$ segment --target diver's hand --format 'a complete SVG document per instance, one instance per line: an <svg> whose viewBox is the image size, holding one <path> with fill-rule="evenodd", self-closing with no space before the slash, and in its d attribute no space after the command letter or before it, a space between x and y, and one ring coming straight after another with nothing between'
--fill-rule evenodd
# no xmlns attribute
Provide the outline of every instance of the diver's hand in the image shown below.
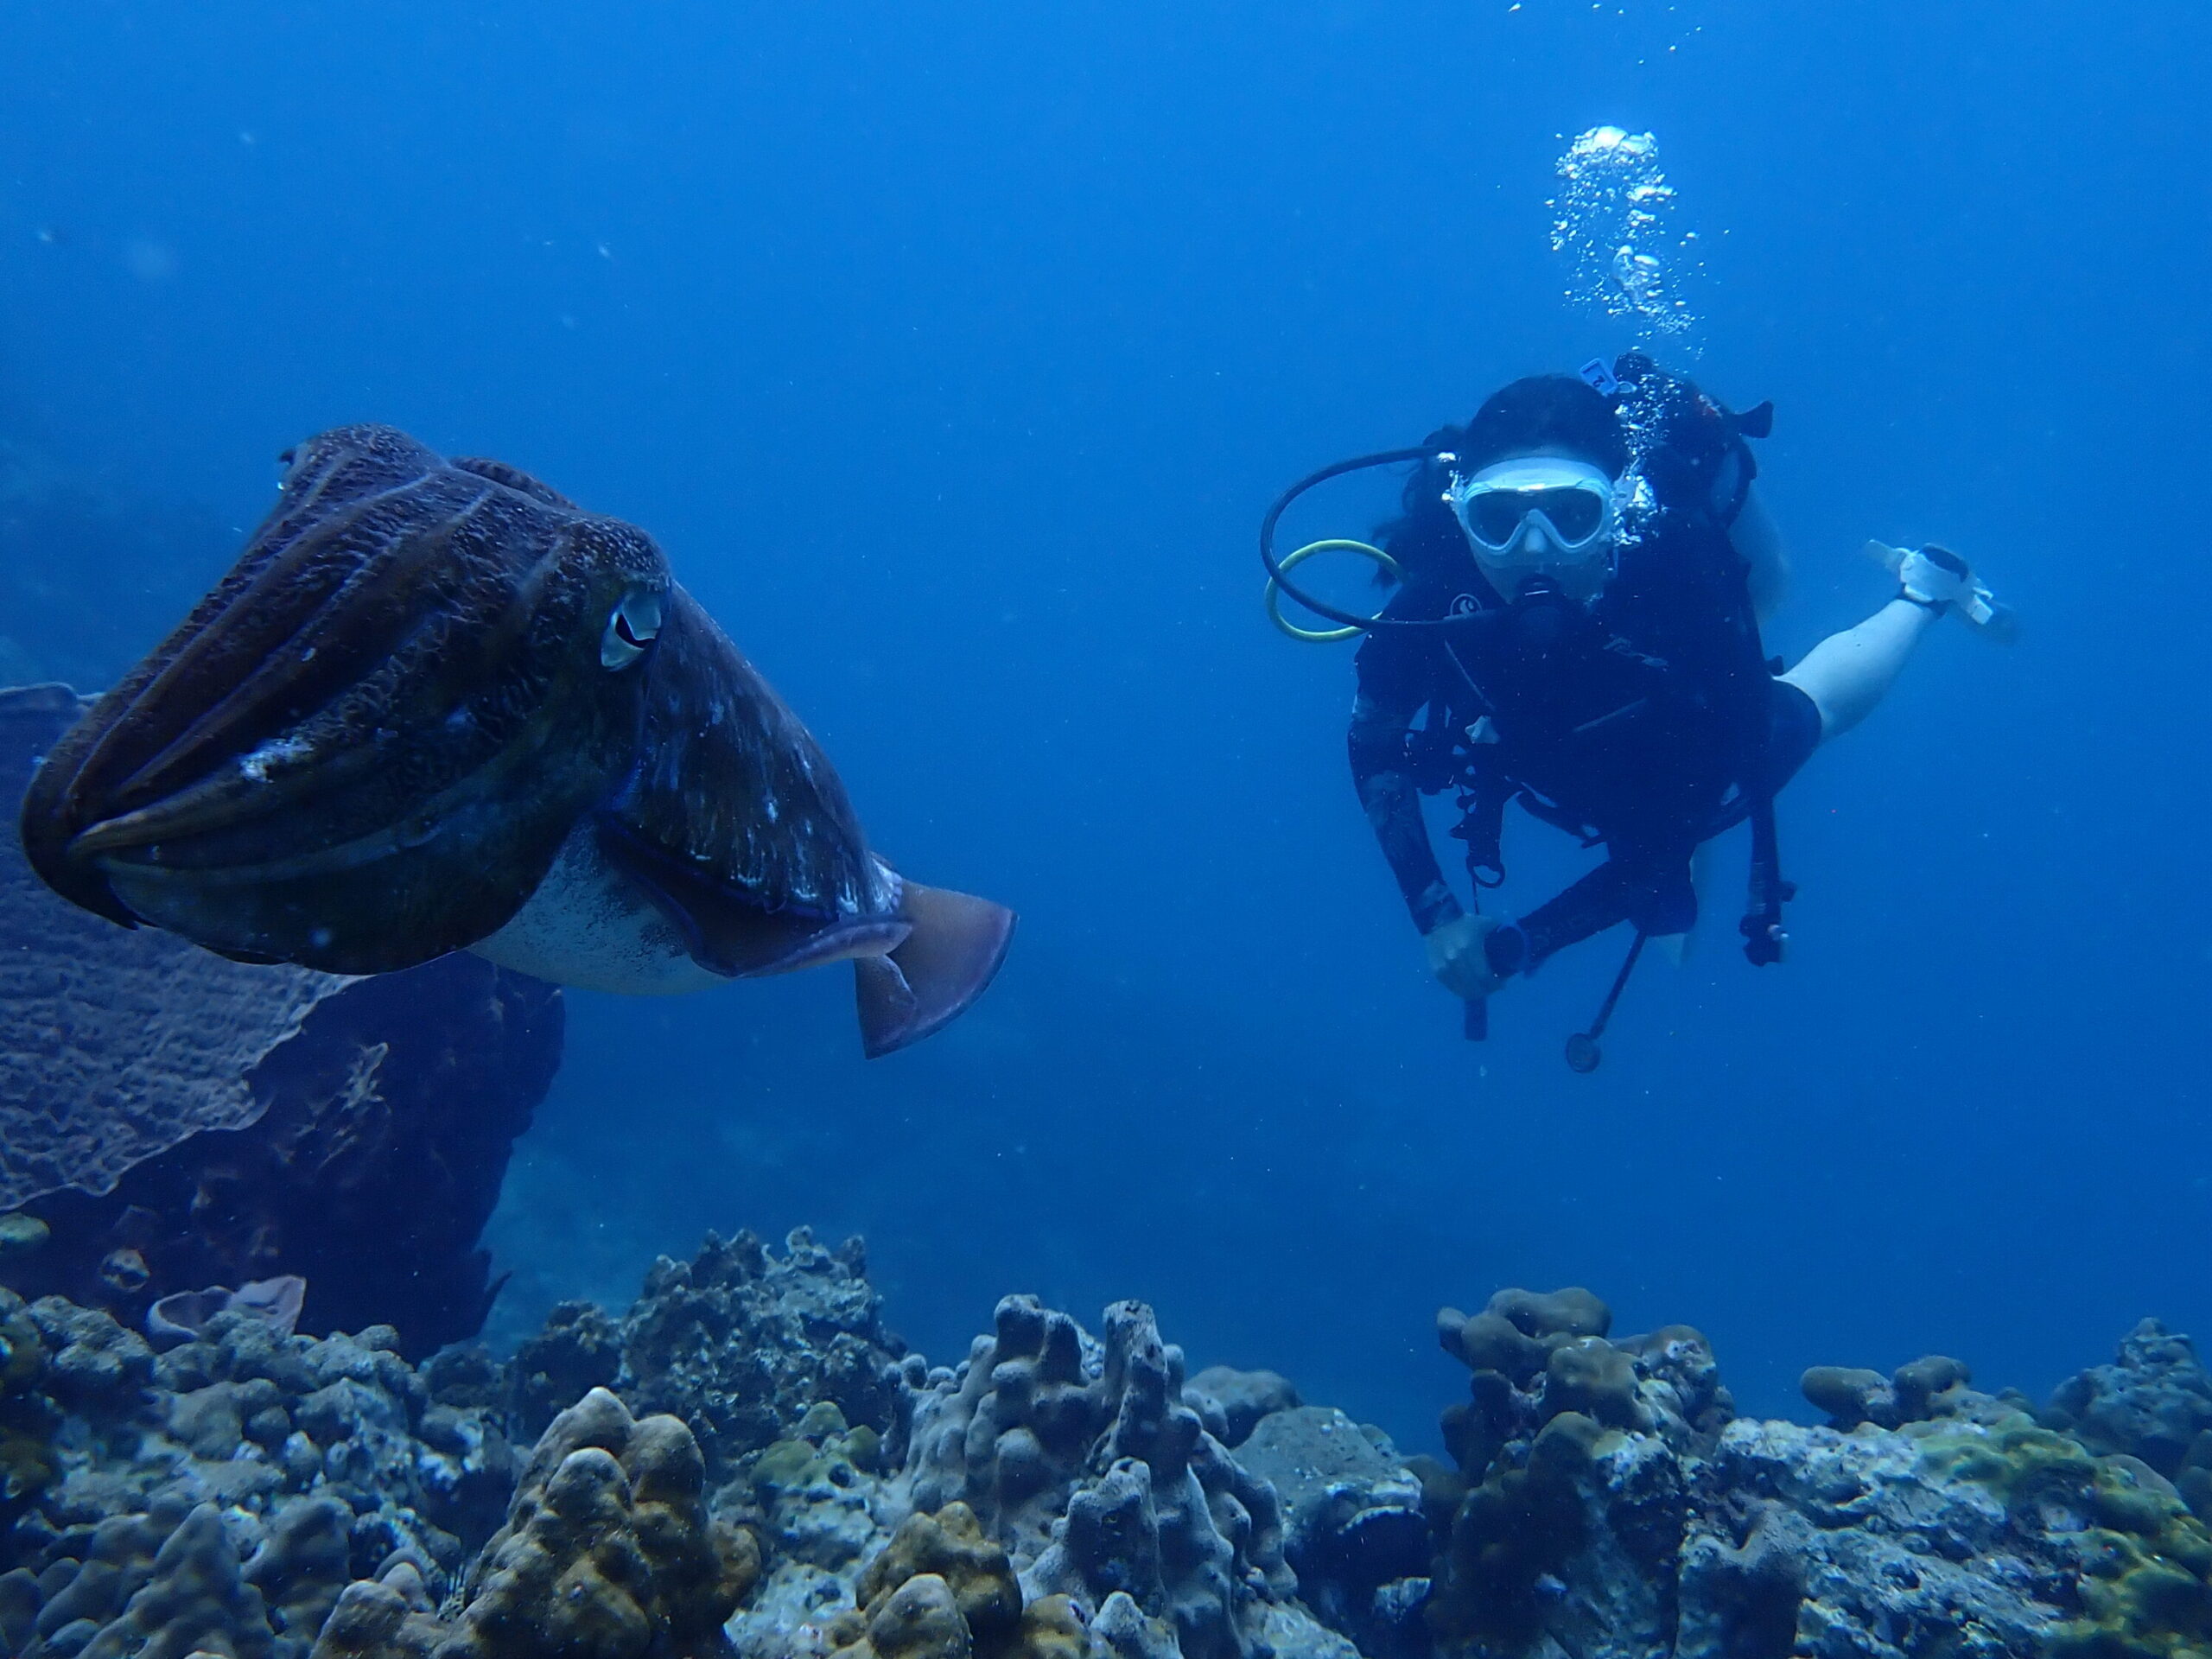
<svg viewBox="0 0 2212 1659"><path fill-rule="evenodd" d="M1501 925L1495 918L1462 913L1440 923L1423 936L1431 971L1444 988L1465 1001L1484 1000L1504 983L1507 976L1491 968L1486 946L1489 938Z"/></svg>
<svg viewBox="0 0 2212 1659"><path fill-rule="evenodd" d="M1869 556L1887 566L1898 578L1901 598L1937 614L1954 614L1980 633L1999 643L2012 643L2018 636L2018 620L2011 607L1996 601L1990 588L1980 580L1967 561L1948 549L1931 543L1916 550L1888 547L1878 542L1869 542L1866 548Z"/></svg>
<svg viewBox="0 0 2212 1659"><path fill-rule="evenodd" d="M1948 549L1931 543L1922 548L1904 551L1897 572L1904 598L1939 612L1970 601L1975 591L1974 574L1967 561Z"/></svg>

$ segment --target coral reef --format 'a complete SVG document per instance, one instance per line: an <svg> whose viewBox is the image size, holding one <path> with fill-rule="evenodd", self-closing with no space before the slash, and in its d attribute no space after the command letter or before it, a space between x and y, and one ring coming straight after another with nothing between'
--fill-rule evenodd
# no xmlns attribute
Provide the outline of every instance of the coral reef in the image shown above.
<svg viewBox="0 0 2212 1659"><path fill-rule="evenodd" d="M700 1440L711 1475L721 1478L746 1453L762 1449L793 1427L817 1401L834 1403L849 1421L888 1429L902 1397L892 1366L905 1347L881 1323L879 1297L867 1281L865 1249L855 1236L832 1251L802 1228L790 1235L779 1256L747 1231L726 1243L712 1235L688 1265L663 1256L648 1273L640 1299L622 1322L620 1338L626 1395L639 1411L671 1411L683 1417Z"/></svg>
<svg viewBox="0 0 2212 1659"><path fill-rule="evenodd" d="M102 1313L47 1298L26 1309L9 1298L0 1319L25 1359L19 1389L41 1400L48 1471L24 1497L0 1554L0 1630L7 1651L46 1659L218 1652L239 1659L303 1659L308 1653L443 1654L449 1659L522 1659L553 1640L581 1659L699 1658L725 1650L722 1626L759 1572L752 1536L709 1514L703 1458L690 1432L670 1416L634 1417L612 1394L595 1389L556 1417L518 1473L497 1414L480 1402L439 1396L440 1378L474 1382L466 1363L415 1370L399 1354L388 1328L321 1340L290 1335L246 1309L216 1313L200 1333L161 1354ZM458 1611L441 1619L436 1595L450 1592Z"/></svg>
<svg viewBox="0 0 2212 1659"><path fill-rule="evenodd" d="M1446 1414L1446 1430L1463 1466L1424 1471L1431 1515L1447 1525L1427 1615L1433 1651L1440 1656L1665 1656L1671 1659L1787 1659L1787 1656L1970 1654L1986 1659L2171 1659L2212 1652L2212 1540L2165 1477L2122 1443L2158 1448L2178 1468L2193 1449L2199 1373L2184 1341L2139 1327L2116 1364L2075 1378L2038 1421L2021 1395L1977 1393L1960 1361L1931 1356L1891 1374L1821 1366L1805 1375L1804 1393L1833 1420L1823 1428L1735 1418L1707 1345L1686 1326L1617 1341L1603 1306L1580 1291L1542 1298L1509 1291L1474 1321L1447 1308L1439 1320L1445 1347L1471 1365L1471 1403Z"/></svg>
<svg viewBox="0 0 2212 1659"><path fill-rule="evenodd" d="M315 1332L387 1323L416 1355L480 1330L495 1287L478 1239L496 1201L512 1149L560 1062L563 1007L556 989L459 955L401 974L359 981L228 962L154 929L123 930L69 906L36 881L11 833L0 843L0 923L10 944L0 961L0 1006L11 1021L0 1052L0 1205L17 1207L14 1249L0 1249L0 1283L27 1296L60 1294L137 1325L157 1299L295 1274L308 1281L302 1325ZM79 703L64 687L0 691L0 793L13 801L28 781L32 757L66 727Z"/></svg>
<svg viewBox="0 0 2212 1659"><path fill-rule="evenodd" d="M389 1328L320 1339L285 1332L282 1293L206 1298L160 1320L162 1351L99 1308L0 1294L0 1650L38 1659L222 1655L232 1659L2206 1659L2212 1655L2212 1537L2173 1479L2199 1478L2212 1387L2187 1339L2148 1322L2043 1407L1974 1390L1963 1363L1930 1357L1888 1374L1821 1367L1805 1389L1835 1421L1821 1427L1737 1418L1709 1344L1686 1325L1624 1338L1589 1292L1502 1293L1472 1319L1446 1309L1439 1335L1469 1374L1469 1398L1444 1418L1459 1466L1400 1456L1389 1439L1264 1373L1186 1370L1143 1304L1113 1304L1093 1333L1032 1297L1007 1297L963 1365L932 1369L883 1331L856 1246L830 1253L800 1232L781 1250L710 1238L696 1262L657 1263L638 1304L620 1317L570 1306L506 1365L469 1346L411 1366ZM546 1416L527 1459L510 1449L537 1414Z"/></svg>
<svg viewBox="0 0 2212 1659"><path fill-rule="evenodd" d="M979 1340L962 1376L938 1378L916 1401L906 1473L914 1503L925 1510L959 1497L975 1509L988 1535L1009 1550L1033 1595L1064 1594L1094 1613L1119 1592L1144 1616L1166 1624L1185 1659L1251 1653L1268 1604L1290 1598L1296 1578L1284 1562L1281 1515L1273 1487L1245 1472L1185 1401L1182 1351L1162 1342L1149 1307L1117 1302L1106 1310L1103 1340L1094 1341L1071 1319L1020 1296L1000 1303L994 1337Z"/></svg>
<svg viewBox="0 0 2212 1659"><path fill-rule="evenodd" d="M2086 1370L2061 1385L2039 1416L2046 1426L2064 1430L2097 1454L2122 1453L2136 1458L2175 1484L2195 1514L2212 1522L2212 1376L2202 1366L2189 1337L2170 1334L2157 1319L2145 1319L2121 1341L2114 1363Z"/></svg>
<svg viewBox="0 0 2212 1659"><path fill-rule="evenodd" d="M710 1481L724 1482L740 1461L792 1433L817 1403L833 1404L846 1419L887 1433L905 1408L899 1363L906 1346L881 1322L880 1299L867 1281L865 1249L858 1237L830 1250L803 1227L790 1233L779 1254L747 1230L727 1241L711 1233L689 1263L662 1255L648 1270L638 1300L619 1319L589 1301L556 1305L538 1332L521 1344L510 1369L512 1407L531 1433L594 1385L614 1389L640 1413L671 1412L684 1420L706 1454Z"/></svg>
<svg viewBox="0 0 2212 1659"><path fill-rule="evenodd" d="M914 1355L886 1361L884 1381L898 1395L874 1421L854 1423L831 1402L818 1402L785 1438L741 1459L723 1501L762 1535L768 1570L759 1594L731 1629L746 1659L831 1653L1129 1656L1137 1659L1351 1656L1351 1643L1324 1629L1295 1599L1296 1577L1284 1560L1284 1516L1272 1484L1242 1465L1207 1425L1227 1418L1221 1399L1186 1386L1182 1352L1162 1340L1150 1309L1134 1302L1109 1306L1096 1338L1070 1316L1020 1295L1006 1299L961 1367L931 1369ZM1280 1379L1243 1391L1262 1402L1247 1426L1297 1397Z"/></svg>
<svg viewBox="0 0 2212 1659"><path fill-rule="evenodd" d="M32 1326L35 1355L9 1403L35 1402L44 1426L44 1477L22 1498L0 1561L50 1587L66 1561L73 1573L127 1546L149 1561L160 1545L148 1526L175 1527L203 1503L219 1507L245 1563L243 1582L264 1596L280 1644L302 1631L302 1651L346 1583L404 1559L433 1582L446 1582L501 1521L513 1483L513 1458L499 1422L481 1408L444 1404L401 1356L389 1327L321 1340L285 1334L248 1312L218 1313L201 1335L161 1353L102 1312L48 1297L5 1318L4 1327Z"/></svg>

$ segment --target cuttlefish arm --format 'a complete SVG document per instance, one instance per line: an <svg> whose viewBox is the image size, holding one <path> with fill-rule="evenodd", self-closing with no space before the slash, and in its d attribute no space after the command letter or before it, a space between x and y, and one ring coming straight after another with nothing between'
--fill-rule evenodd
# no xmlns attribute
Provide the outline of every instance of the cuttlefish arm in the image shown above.
<svg viewBox="0 0 2212 1659"><path fill-rule="evenodd" d="M751 978L847 958L855 963L857 1009L866 1051L872 1058L921 1039L953 1019L985 989L1005 957L1015 918L1003 906L904 880L869 850L842 781L808 731L697 603L679 588L672 590L648 673L634 766L596 816L597 854L648 897L697 966L720 976Z"/></svg>

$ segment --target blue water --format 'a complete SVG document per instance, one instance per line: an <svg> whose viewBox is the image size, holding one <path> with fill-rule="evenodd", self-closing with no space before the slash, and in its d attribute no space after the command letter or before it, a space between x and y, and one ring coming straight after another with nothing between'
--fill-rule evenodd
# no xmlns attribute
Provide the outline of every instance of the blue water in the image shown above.
<svg viewBox="0 0 2212 1659"><path fill-rule="evenodd" d="M1017 905L1023 930L999 987L951 1031L889 1061L860 1062L842 973L654 1004L574 995L568 1068L520 1153L493 1240L516 1276L497 1319L512 1332L563 1294L626 1300L652 1251L688 1252L705 1227L866 1231L894 1323L933 1357L957 1357L1001 1292L1033 1288L1088 1317L1112 1296L1147 1297L1194 1360L1269 1365L1419 1444L1460 1382L1428 1334L1433 1309L1510 1284L1588 1283L1631 1325L1700 1324L1748 1407L1790 1410L1801 1367L1958 1353L1986 1383L2044 1389L2148 1313L2212 1333L2212 1158L2199 1034L2212 969L2202 819L2207 183L2200 128L2212 18L2200 5L1635 3L916 5L15 3L0 22L0 423L107 489L221 522L189 571L111 569L96 546L63 549L50 580L113 608L117 667L159 635L267 505L279 449L336 422L388 420L451 452L498 454L642 525L823 739L884 853L916 874ZM1783 801L1795 956L1755 973L1732 948L1742 854L1722 850L1700 954L1634 984L1595 1077L1568 1075L1558 1044L1592 1011L1618 952L1589 946L1499 998L1493 1040L1470 1046L1423 962L1344 773L1350 651L1287 643L1259 613L1251 530L1282 483L1338 454L1414 442L1510 378L1621 348L1621 327L1567 303L1545 204L1565 142L1601 121L1655 132L1705 252L1700 379L1732 403L1777 402L1762 486L1796 550L1796 584L1770 645L1793 656L1885 596L1860 540L1939 538L1971 554L2029 624L2009 654L1944 626L1872 721L1812 763ZM1577 867L1526 823L1510 844L1522 906ZM1351 486L1313 512L1360 534L1382 501ZM36 605L0 631L36 647Z"/></svg>

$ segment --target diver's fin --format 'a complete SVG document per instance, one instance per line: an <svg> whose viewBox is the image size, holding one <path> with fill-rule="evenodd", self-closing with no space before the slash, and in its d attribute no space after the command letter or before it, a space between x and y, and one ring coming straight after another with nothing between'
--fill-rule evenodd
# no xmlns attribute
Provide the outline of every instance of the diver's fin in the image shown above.
<svg viewBox="0 0 2212 1659"><path fill-rule="evenodd" d="M886 957L855 958L856 1003L865 1054L873 1059L927 1037L957 1016L988 987L1004 958L1015 922L1014 912L995 903L957 892L936 889L909 881L903 884L901 917L912 926L911 934Z"/></svg>

